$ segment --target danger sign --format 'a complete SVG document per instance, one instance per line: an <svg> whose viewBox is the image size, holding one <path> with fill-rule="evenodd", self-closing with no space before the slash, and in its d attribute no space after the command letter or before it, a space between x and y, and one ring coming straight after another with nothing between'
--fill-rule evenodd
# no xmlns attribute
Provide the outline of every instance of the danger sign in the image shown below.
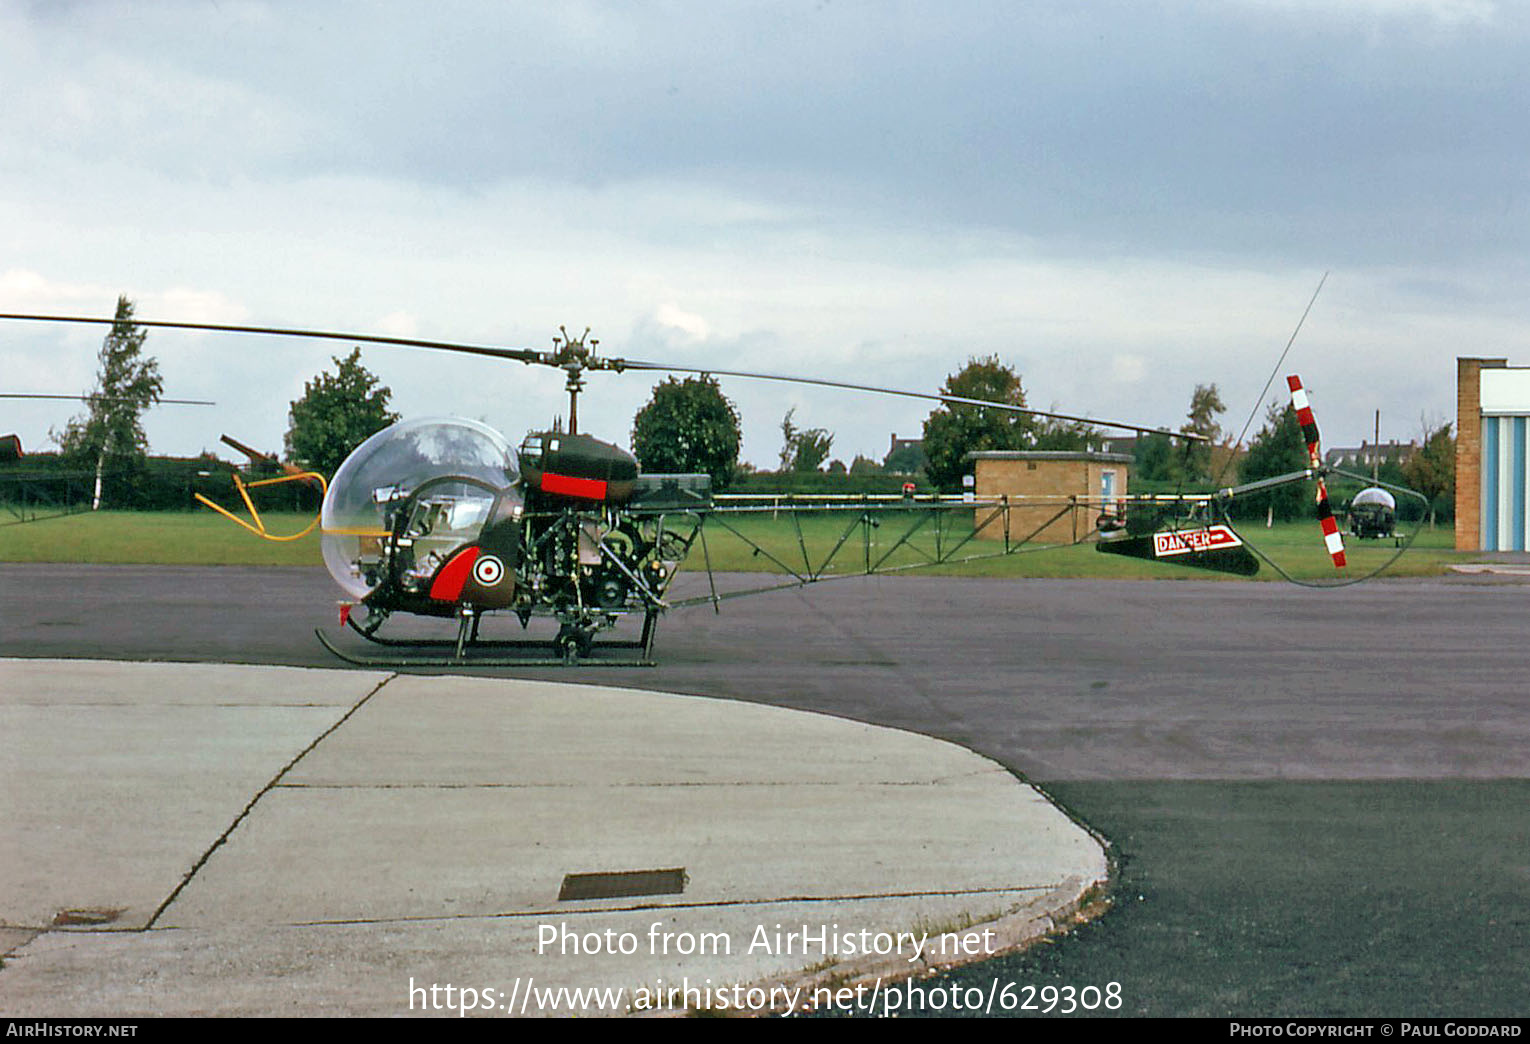
<svg viewBox="0 0 1530 1044"><path fill-rule="evenodd" d="M1184 554L1205 552L1241 546L1242 542L1227 525L1217 525L1199 529L1161 532L1153 534L1155 557L1166 557Z"/></svg>

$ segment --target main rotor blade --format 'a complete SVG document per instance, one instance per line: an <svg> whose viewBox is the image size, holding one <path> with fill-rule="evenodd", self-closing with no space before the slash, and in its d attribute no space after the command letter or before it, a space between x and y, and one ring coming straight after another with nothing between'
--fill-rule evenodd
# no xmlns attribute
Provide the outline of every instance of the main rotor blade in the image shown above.
<svg viewBox="0 0 1530 1044"><path fill-rule="evenodd" d="M673 365L616 358L585 360L582 365L590 369L637 370L711 375L784 382L906 397L962 405L999 409L1015 413L1136 432L1142 434L1164 434L1187 441L1209 442L1204 436L1097 418L1091 418L939 393L925 393L822 379ZM144 327L286 336L434 349L555 366L562 365L557 353L410 338L299 329L235 325L141 320L136 318L131 322ZM51 315L0 313L0 320L42 321L113 325L116 319Z"/></svg>
<svg viewBox="0 0 1530 1044"><path fill-rule="evenodd" d="M917 392L822 379L671 365L622 359L619 366L626 369L691 373L715 376L724 376L802 384L937 401L954 404L999 409L1017 413L1137 432L1143 434L1164 434L1189 441L1210 442L1205 436L1171 431L1104 419L1084 417L940 393Z"/></svg>
<svg viewBox="0 0 1530 1044"><path fill-rule="evenodd" d="M237 325L142 320L134 317L132 324L145 327L284 336L433 349L508 359L528 363L551 363L551 353L527 349L517 349L465 344L410 338L313 330ZM19 320L114 325L117 320L88 317L30 314L0 314L0 320Z"/></svg>
<svg viewBox="0 0 1530 1044"><path fill-rule="evenodd" d="M95 395L78 395L31 393L0 393L0 399L57 400L70 400L91 402L100 401L127 401L122 397L114 397ZM214 406L216 402L201 400L188 400L161 398L154 401L154 405L167 404Z"/></svg>

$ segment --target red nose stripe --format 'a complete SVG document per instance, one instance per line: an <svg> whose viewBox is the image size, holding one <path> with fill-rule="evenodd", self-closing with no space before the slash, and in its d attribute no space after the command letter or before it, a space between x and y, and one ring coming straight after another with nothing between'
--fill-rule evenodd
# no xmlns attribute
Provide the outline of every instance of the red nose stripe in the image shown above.
<svg viewBox="0 0 1530 1044"><path fill-rule="evenodd" d="M550 472L543 472L542 488L545 492L594 500L605 500L607 495L607 481L587 479L561 475Z"/></svg>

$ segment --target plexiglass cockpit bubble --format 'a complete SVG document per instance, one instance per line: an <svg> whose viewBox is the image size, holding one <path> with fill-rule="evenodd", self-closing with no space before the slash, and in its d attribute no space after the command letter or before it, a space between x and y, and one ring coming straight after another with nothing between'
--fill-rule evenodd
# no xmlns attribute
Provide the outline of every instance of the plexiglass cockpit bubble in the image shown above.
<svg viewBox="0 0 1530 1044"><path fill-rule="evenodd" d="M323 558L335 581L354 598L363 598L382 581L383 545L399 519L398 512L407 505L413 514L420 514L420 505L409 501L414 492L432 481L458 476L475 482L435 483L426 494L443 502L432 506L439 539L458 545L474 540L487 522L496 498L520 500L514 487L519 478L518 458L513 448L498 432L481 422L459 418L428 418L400 422L372 436L346 459L330 483L321 514Z"/></svg>
<svg viewBox="0 0 1530 1044"><path fill-rule="evenodd" d="M1351 502L1352 507L1365 507L1378 508L1390 511L1396 511L1396 501L1392 494L1378 487L1369 487L1357 493Z"/></svg>

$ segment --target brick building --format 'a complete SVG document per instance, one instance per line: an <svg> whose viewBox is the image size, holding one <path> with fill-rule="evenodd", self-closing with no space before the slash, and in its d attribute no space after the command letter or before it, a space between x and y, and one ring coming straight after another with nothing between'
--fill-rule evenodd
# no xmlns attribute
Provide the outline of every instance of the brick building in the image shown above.
<svg viewBox="0 0 1530 1044"><path fill-rule="evenodd" d="M1527 491L1530 481L1530 367L1508 367L1506 359L1458 358L1457 390L1455 544L1458 550L1525 550L1530 547L1530 513L1527 509Z"/></svg>
<svg viewBox="0 0 1530 1044"><path fill-rule="evenodd" d="M1043 543L1071 543L1091 532L1103 505L1110 505L1127 494L1132 456L1124 454L1077 451L981 451L970 454L974 469L976 499L983 500L1011 497L1009 532L1011 540L1028 539ZM996 523L981 529L980 537L1002 540L1004 528ZM989 513L978 508L978 523Z"/></svg>

